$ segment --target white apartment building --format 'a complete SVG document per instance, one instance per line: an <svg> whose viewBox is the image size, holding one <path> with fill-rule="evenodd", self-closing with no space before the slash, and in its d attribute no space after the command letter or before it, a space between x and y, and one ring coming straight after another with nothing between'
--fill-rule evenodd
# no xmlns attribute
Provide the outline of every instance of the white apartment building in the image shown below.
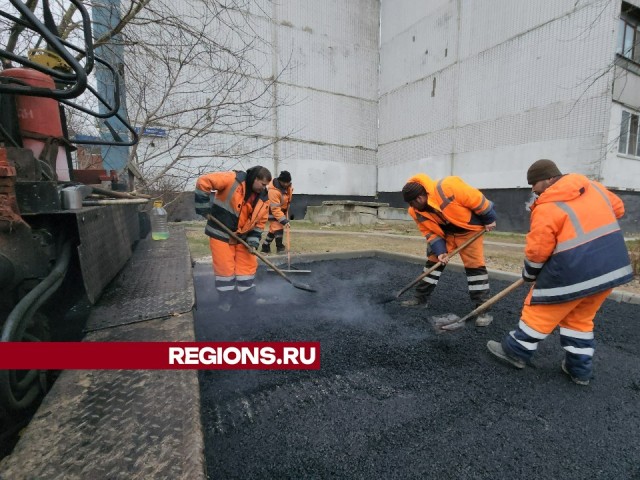
<svg viewBox="0 0 640 480"><path fill-rule="evenodd" d="M523 205L529 195L525 170L538 158L552 158L564 172L578 172L598 180L622 195L629 211L623 223L627 231L640 232L640 0L321 0L262 0L251 13L265 25L265 33L271 40L271 60L265 64L274 72L288 65L274 86L276 99L286 99L269 123L261 126L261 135L280 140L256 160L274 171L288 170L293 174L298 209L329 198L378 199L402 207L399 192L408 177L421 171L435 178L456 174L485 192L497 205L504 229L526 230L528 220Z"/></svg>
<svg viewBox="0 0 640 480"><path fill-rule="evenodd" d="M317 2L293 0L280 2L273 11L278 30L280 56L291 50L297 68L282 83L300 102L279 111L281 128L298 127L281 145L275 169L288 168L294 175L297 192L312 195L333 195L393 198L410 175L422 171L436 178L455 174L491 195L493 190L502 201L499 210L520 210L528 191L525 172L530 164L540 158L554 159L563 171L583 173L624 194L628 210L637 212L640 186L640 44L640 1L577 0L371 0Z"/></svg>

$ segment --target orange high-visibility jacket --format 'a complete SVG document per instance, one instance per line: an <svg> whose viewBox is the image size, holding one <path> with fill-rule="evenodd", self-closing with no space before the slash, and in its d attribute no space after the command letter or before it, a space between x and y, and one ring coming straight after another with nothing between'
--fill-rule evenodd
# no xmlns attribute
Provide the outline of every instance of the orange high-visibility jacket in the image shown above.
<svg viewBox="0 0 640 480"><path fill-rule="evenodd" d="M229 171L205 174L197 179L195 192L196 212L202 215L209 213L223 223L247 242L252 239L259 241L268 217L268 195L266 189L259 194L254 204L245 201L245 190L252 187L246 185L246 172L240 171ZM211 237L229 243L230 237L213 222L208 221L204 232Z"/></svg>
<svg viewBox="0 0 640 480"><path fill-rule="evenodd" d="M425 237L435 255L439 255L446 252L445 232L451 231L451 227L469 231L478 231L484 229L484 225L490 224L497 220L493 204L477 189L465 183L460 177L451 176L435 181L425 174L417 174L408 179L407 183L420 183L425 189L428 195L428 201L429 211L420 212L409 206L408 213L416 222L420 231Z"/></svg>
<svg viewBox="0 0 640 480"><path fill-rule="evenodd" d="M624 215L624 205L622 200L599 183L579 174L566 174L543 192L532 206L529 232L526 238L524 277L536 281L531 296L530 304L553 304L581 298L629 282L633 276L627 249L617 219Z"/></svg>
<svg viewBox="0 0 640 480"><path fill-rule="evenodd" d="M278 179L274 178L268 187L269 207L269 220L274 220L283 223L283 220L288 220L288 211L291 201L293 193L293 189L292 185L285 189L280 184Z"/></svg>

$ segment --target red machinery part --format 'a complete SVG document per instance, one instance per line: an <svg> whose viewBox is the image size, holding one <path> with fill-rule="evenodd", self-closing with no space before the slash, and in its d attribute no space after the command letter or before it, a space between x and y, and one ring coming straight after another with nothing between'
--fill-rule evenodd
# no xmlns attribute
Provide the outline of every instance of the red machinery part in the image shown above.
<svg viewBox="0 0 640 480"><path fill-rule="evenodd" d="M32 150L35 157L40 157L45 148L47 139L59 139L63 138L63 133L58 101L49 98L25 95L16 95L16 105L20 130L24 147ZM51 77L34 69L26 68L10 68L0 72L0 76L14 78L34 87L50 89L55 89L55 83ZM66 181L70 180L65 148L58 142L58 148L55 167L58 180Z"/></svg>
<svg viewBox="0 0 640 480"><path fill-rule="evenodd" d="M31 132L46 137L61 137L63 135L58 104L56 100L49 98L21 95L17 95L16 102L20 128L24 136L28 137ZM36 70L27 68L10 68L0 72L0 76L15 78L22 81L31 86L50 89L56 89L53 79L49 76Z"/></svg>

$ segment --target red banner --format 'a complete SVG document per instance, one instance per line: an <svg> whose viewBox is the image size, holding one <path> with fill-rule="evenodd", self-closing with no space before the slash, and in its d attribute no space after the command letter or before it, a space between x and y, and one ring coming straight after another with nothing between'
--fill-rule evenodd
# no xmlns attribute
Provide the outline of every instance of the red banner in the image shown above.
<svg viewBox="0 0 640 480"><path fill-rule="evenodd" d="M199 369L284 370L316 370L320 368L320 342L315 342L0 342L0 370L29 370L33 369L54 370L114 370L161 369L166 370Z"/></svg>

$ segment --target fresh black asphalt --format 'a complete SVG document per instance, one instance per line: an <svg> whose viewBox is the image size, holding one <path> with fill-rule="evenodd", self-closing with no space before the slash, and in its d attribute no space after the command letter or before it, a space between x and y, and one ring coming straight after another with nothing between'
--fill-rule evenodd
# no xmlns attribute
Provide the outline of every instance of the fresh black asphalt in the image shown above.
<svg viewBox="0 0 640 480"><path fill-rule="evenodd" d="M316 294L294 288L272 273L259 270L258 294L269 302L259 308L237 306L226 314L215 308L214 279L209 265L197 265L194 273L197 299L196 330L198 341L319 341L321 345L321 370L315 371L202 371L200 376L208 478L369 478L498 479L640 479L640 316L637 305L607 301L596 318L596 349L593 380L588 387L575 386L559 368L563 355L557 332L543 342L535 358L535 366L519 371L500 363L486 351L487 339L499 339L516 325L527 288L520 288L493 308L494 324L481 330L470 323L458 332L436 336L428 318L450 312L462 316L473 308L467 296L465 274L448 269L443 274L429 310L402 307L396 302L378 305L377 300L399 290L422 271L418 265L370 258L315 262L296 266L313 272L293 277L318 289ZM509 282L491 280L493 294L508 286Z"/></svg>

